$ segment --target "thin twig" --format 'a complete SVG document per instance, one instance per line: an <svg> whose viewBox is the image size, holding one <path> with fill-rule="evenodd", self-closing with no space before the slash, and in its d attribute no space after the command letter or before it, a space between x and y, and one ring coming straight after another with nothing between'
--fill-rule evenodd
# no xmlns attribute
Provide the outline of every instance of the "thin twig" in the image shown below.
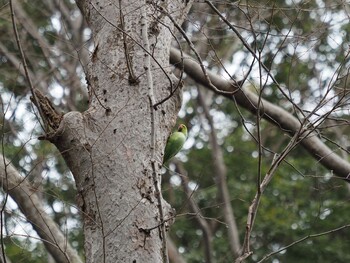
<svg viewBox="0 0 350 263"><path fill-rule="evenodd" d="M2 257L3 262L6 263L7 262L6 258L4 242L4 232L3 234L4 226L3 222L4 223L3 219L4 211L8 198L8 193L6 190L5 198L3 201L3 206L1 207L0 224L1 229L0 232L1 251ZM5 156L5 147L4 136L1 136L1 148L3 157L4 173L5 177L3 181L5 181L3 183L8 190L8 183L9 185L8 178L8 173L7 168L8 164L6 163ZM3 114L2 123L5 123L5 114L8 110L4 111L3 105L1 102L2 110ZM4 129L5 131L5 125L1 125L1 134L5 134Z"/></svg>
<svg viewBox="0 0 350 263"><path fill-rule="evenodd" d="M219 146L212 116L210 114L209 110L209 106L205 101L202 91L198 87L198 104L202 107L203 111L203 117L207 120L210 127L210 137L209 142L211 146L212 150L212 157L214 168L216 172L215 179L219 195L220 202L222 203L222 211L227 228L227 233L231 252L233 256L238 256L241 249L238 233L238 229L234 215L234 211L231 205L231 200L227 183L227 168L224 162L222 149Z"/></svg>
<svg viewBox="0 0 350 263"><path fill-rule="evenodd" d="M9 1L10 6L11 18L14 32L16 41L22 60L26 78L28 82L31 92L34 101L37 106L41 119L44 123L46 123L45 125L41 123L40 118L38 118L39 123L42 128L44 131L48 131L48 124L47 126L46 120L41 108L40 108L37 97L35 93L35 89L29 76L28 69L28 68L23 50L20 41L16 23L15 20L15 15L12 0ZM33 111L35 115L34 107Z"/></svg>
<svg viewBox="0 0 350 263"><path fill-rule="evenodd" d="M141 6L141 25L143 45L146 52L145 59L145 66L144 68L146 72L148 88L148 95L150 104L151 122L151 159L152 173L153 181L156 193L155 194L157 198L158 204L159 213L160 221L162 222L164 221L164 217L161 192L159 185L158 179L159 175L157 174L156 163L155 149L156 145L156 126L154 112L155 110L153 106L155 103L153 82L152 71L151 56L149 40L148 35L148 29L147 10L145 7L146 3ZM161 223L159 226L162 239L162 255L164 263L168 263L169 261L167 251L166 237L165 224Z"/></svg>
<svg viewBox="0 0 350 263"><path fill-rule="evenodd" d="M176 163L176 169L181 175L181 184L184 190L187 199L184 203L188 204L190 210L194 215L196 221L197 221L200 228L203 231L204 245L205 263L209 263L213 262L213 249L212 242L213 236L211 227L207 219L203 215L201 210L197 204L194 200L193 195L195 191L190 189L188 185L189 184L189 180L185 172L183 165L180 163Z"/></svg>
<svg viewBox="0 0 350 263"><path fill-rule="evenodd" d="M185 39L191 49L195 54L196 58L197 56L198 61L203 73L206 80L209 86L214 90L223 94L231 94L235 93L231 91L226 91L220 90L216 87L212 83L209 77L206 69L203 62L194 45L187 35L185 31L182 28L168 12L161 6L157 6L160 11L164 13L173 23L174 25L182 35Z"/></svg>
<svg viewBox="0 0 350 263"><path fill-rule="evenodd" d="M126 63L129 73L129 78L128 78L130 86L131 85L135 85L139 83L139 79L135 77L135 74L132 66L130 54L129 55L130 51L127 42L127 36L125 32L125 27L124 16L122 12L122 6L121 1L123 0L119 0L120 18L121 27L122 31L123 39L124 51L125 55Z"/></svg>
<svg viewBox="0 0 350 263"><path fill-rule="evenodd" d="M293 104L295 104L288 96L284 90L283 90L278 82L272 74L270 70L261 60L256 53L243 37L234 26L231 22L229 22L226 18L209 0L205 0L204 2L208 4L213 10L222 19L237 36L240 40L244 46L261 65L261 67L265 70L267 74L276 85L282 94ZM296 104L295 107L299 107Z"/></svg>
<svg viewBox="0 0 350 263"><path fill-rule="evenodd" d="M174 33L169 27L169 26L165 24L165 23L158 19L157 20L158 22L168 29L170 33L173 37L177 43L180 51L181 57L181 61L180 75L178 78L176 87L173 89L172 85L170 88L170 94L165 98L160 101L155 103L153 106L154 109L157 109L157 107L165 102L173 96L177 89L182 87L183 80L184 66L183 59L184 59L183 55L183 51L179 41L177 37Z"/></svg>
<svg viewBox="0 0 350 263"><path fill-rule="evenodd" d="M272 179L279 166L289 153L299 143L298 139L300 134L302 130L298 130L283 151L278 155L276 159L273 160L271 166L260 185L258 186L258 190L249 208L248 216L247 220L245 237L244 242L242 248L242 252L241 256L237 258L235 262L237 263L241 262L252 254L252 252L250 249L250 237L252 232L261 198L264 191Z"/></svg>
<svg viewBox="0 0 350 263"><path fill-rule="evenodd" d="M171 79L169 75L165 70L165 69L160 63L152 54L150 51L151 50L146 50L144 46L137 41L132 35L128 33L124 30L118 26L116 25L110 20L102 13L100 11L92 2L91 4L92 6L97 13L110 25L119 31L123 33L129 38L138 46L144 51L145 51L147 55L151 57L156 64L157 64L159 68L164 74L168 80L170 84L171 88L173 88L173 84Z"/></svg>
<svg viewBox="0 0 350 263"><path fill-rule="evenodd" d="M350 224L348 224L337 228L326 231L321 233L308 235L300 239L295 241L288 245L279 249L279 250L272 252L263 257L258 263L260 263L264 261L270 257L283 251L291 247L308 239L313 238L319 237L325 235L331 234L333 233L350 227Z"/></svg>

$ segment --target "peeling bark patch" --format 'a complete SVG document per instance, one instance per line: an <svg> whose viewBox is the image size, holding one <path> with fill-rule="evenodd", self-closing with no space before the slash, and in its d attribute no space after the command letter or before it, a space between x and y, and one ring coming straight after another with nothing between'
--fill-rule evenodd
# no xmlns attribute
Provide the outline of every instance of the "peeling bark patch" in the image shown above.
<svg viewBox="0 0 350 263"><path fill-rule="evenodd" d="M139 246L145 248L146 250L150 248L145 246L148 244L146 243L148 238L152 237L151 236L151 229L145 229L141 227L137 229L139 230L139 232L144 235L143 242L142 246L140 243Z"/></svg>
<svg viewBox="0 0 350 263"><path fill-rule="evenodd" d="M146 180L142 178L139 178L137 182L137 188L139 189L141 197L146 199L151 203L153 203L152 197L153 189L151 185L149 185L149 180Z"/></svg>

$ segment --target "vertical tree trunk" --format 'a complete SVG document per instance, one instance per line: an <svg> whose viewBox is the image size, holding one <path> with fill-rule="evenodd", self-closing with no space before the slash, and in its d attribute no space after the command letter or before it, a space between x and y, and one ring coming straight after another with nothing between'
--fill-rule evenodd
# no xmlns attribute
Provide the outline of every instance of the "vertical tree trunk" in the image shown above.
<svg viewBox="0 0 350 263"><path fill-rule="evenodd" d="M80 205L82 210L84 225L86 261L90 263L95 262L166 262L165 240L162 222L172 217L172 211L162 198L159 192L161 162L166 140L175 123L177 114L181 104L181 92L179 87L171 98L155 108L154 104L167 97L178 85L177 79L170 73L168 64L172 26L167 13L180 24L191 5L185 1L100 1L77 1L92 31L95 47L86 73L89 86L90 102L88 110L84 113L72 112L65 114L56 133L51 140L61 151L76 180Z"/></svg>

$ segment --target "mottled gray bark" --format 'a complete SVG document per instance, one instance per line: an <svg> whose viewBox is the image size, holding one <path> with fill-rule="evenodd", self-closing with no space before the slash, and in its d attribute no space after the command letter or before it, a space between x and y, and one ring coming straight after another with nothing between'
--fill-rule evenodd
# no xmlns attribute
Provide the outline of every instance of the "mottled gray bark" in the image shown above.
<svg viewBox="0 0 350 263"><path fill-rule="evenodd" d="M167 138L175 122L181 103L181 92L180 88L166 101L156 108L152 106L165 98L177 87L178 81L170 72L168 61L173 26L168 16L180 23L189 9L191 3L184 1L98 1L77 1L92 31L95 47L86 73L89 86L90 103L87 111L83 113L71 112L64 115L57 130L51 139L61 152L75 177L84 224L86 262L166 262L164 220L168 225L173 215L172 210L161 197L160 188L160 172L163 152Z"/></svg>

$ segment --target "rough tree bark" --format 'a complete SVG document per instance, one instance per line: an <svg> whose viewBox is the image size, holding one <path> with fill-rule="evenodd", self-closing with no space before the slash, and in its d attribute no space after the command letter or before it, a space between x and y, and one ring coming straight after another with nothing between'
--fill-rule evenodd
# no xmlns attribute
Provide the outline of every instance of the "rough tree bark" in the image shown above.
<svg viewBox="0 0 350 263"><path fill-rule="evenodd" d="M78 191L78 197L83 216L85 241L86 262L167 262L164 228L173 216L173 212L162 198L159 187L162 155L167 137L175 123L177 114L181 104L181 86L169 70L169 54L172 37L173 21L180 24L191 6L191 1L91 1L76 1L92 31L95 46L86 74L89 87L89 109L84 113L70 112L62 116L58 115L47 101L38 94L39 103L53 131L45 137L57 146L74 176ZM156 103L169 96L176 89L166 102L154 107Z"/></svg>

